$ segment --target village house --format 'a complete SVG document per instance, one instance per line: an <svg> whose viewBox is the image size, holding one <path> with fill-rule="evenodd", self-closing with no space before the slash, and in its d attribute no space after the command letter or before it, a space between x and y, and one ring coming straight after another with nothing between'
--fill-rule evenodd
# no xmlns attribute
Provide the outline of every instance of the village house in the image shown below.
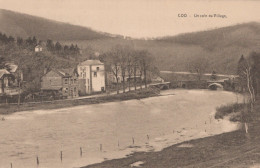
<svg viewBox="0 0 260 168"><path fill-rule="evenodd" d="M8 66L8 70L6 69L0 69L0 95L13 96L15 96L22 92L21 86L19 89L19 84L22 85L23 81L23 74L21 70L20 70L18 66L13 63L8 62L8 63L5 64Z"/></svg>
<svg viewBox="0 0 260 168"><path fill-rule="evenodd" d="M14 74L13 74L5 69L0 69L0 95L14 96L19 94L19 89L16 82L16 78L15 78ZM22 92L20 89L20 93Z"/></svg>
<svg viewBox="0 0 260 168"><path fill-rule="evenodd" d="M43 50L43 49L42 45L38 44L39 45L35 46L35 52L42 52Z"/></svg>
<svg viewBox="0 0 260 168"><path fill-rule="evenodd" d="M8 87L10 82L9 81L12 76L6 69L0 69L0 95L5 93L5 88L6 88Z"/></svg>
<svg viewBox="0 0 260 168"><path fill-rule="evenodd" d="M77 69L79 75L78 80L79 78L79 89L80 95L93 94L91 93L98 92L104 92L105 90L105 67L103 63L98 60L87 60L78 64Z"/></svg>
<svg viewBox="0 0 260 168"><path fill-rule="evenodd" d="M78 97L78 75L77 71L73 68L70 68L66 69L54 69L44 74L42 78L41 79L41 90L46 93L50 93L54 96L60 96L68 98L77 97Z"/></svg>

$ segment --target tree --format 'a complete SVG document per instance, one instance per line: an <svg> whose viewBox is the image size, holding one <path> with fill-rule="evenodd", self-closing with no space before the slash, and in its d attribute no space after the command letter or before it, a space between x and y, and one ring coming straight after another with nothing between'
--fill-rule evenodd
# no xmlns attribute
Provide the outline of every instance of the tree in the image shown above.
<svg viewBox="0 0 260 168"><path fill-rule="evenodd" d="M38 44L37 40L35 36L33 36L32 43L32 44L34 47Z"/></svg>
<svg viewBox="0 0 260 168"><path fill-rule="evenodd" d="M55 47L54 47L56 52L59 53L61 52L62 48L61 44L58 42L56 42Z"/></svg>
<svg viewBox="0 0 260 168"><path fill-rule="evenodd" d="M23 39L21 37L17 37L17 44L18 46L22 46L23 44Z"/></svg>
<svg viewBox="0 0 260 168"><path fill-rule="evenodd" d="M216 80L217 78L216 72L213 70L211 74L211 80Z"/></svg>
<svg viewBox="0 0 260 168"><path fill-rule="evenodd" d="M239 82L242 88L243 88L248 91L248 92L250 96L250 101L253 107L253 103L255 100L255 93L253 85L252 65L250 64L249 60L245 59L243 55L242 55L238 63L237 74L238 72L239 78Z"/></svg>
<svg viewBox="0 0 260 168"><path fill-rule="evenodd" d="M118 55L120 59L119 58L120 62L120 70L122 78L123 89L123 93L125 93L125 81L126 71L127 65L126 52L123 47L118 45L118 47L117 45L114 49L115 51Z"/></svg>
<svg viewBox="0 0 260 168"><path fill-rule="evenodd" d="M8 38L8 43L14 43L15 40L14 37L10 36Z"/></svg>
<svg viewBox="0 0 260 168"><path fill-rule="evenodd" d="M48 39L46 45L47 50L52 52L53 50L54 52L54 45L52 40Z"/></svg>
<svg viewBox="0 0 260 168"><path fill-rule="evenodd" d="M108 70L112 73L116 80L116 84L117 94L119 94L119 81L120 65L120 57L119 53L115 50L112 49L112 51L108 52L104 58L105 62L108 66L109 68Z"/></svg>
<svg viewBox="0 0 260 168"><path fill-rule="evenodd" d="M30 38L32 37L28 37L26 40L26 42L27 46L31 46L33 43L32 39Z"/></svg>
<svg viewBox="0 0 260 168"><path fill-rule="evenodd" d="M133 56L132 54L133 64L133 68L134 82L134 88L136 91L137 87L137 77L136 79L137 75L138 69L139 55L140 51L134 51L132 52Z"/></svg>
<svg viewBox="0 0 260 168"><path fill-rule="evenodd" d="M208 68L209 63L207 58L202 56L200 57L198 57L189 61L188 63L189 67L190 70L194 71L197 75L197 80L198 84L197 86L199 87L201 83L202 78L204 73L206 73L206 71Z"/></svg>
<svg viewBox="0 0 260 168"><path fill-rule="evenodd" d="M75 50L76 54L80 54L80 49L76 43L75 48Z"/></svg>
<svg viewBox="0 0 260 168"><path fill-rule="evenodd" d="M7 44L8 42L8 36L7 38L6 34L0 34L0 39L3 44Z"/></svg>
<svg viewBox="0 0 260 168"><path fill-rule="evenodd" d="M258 80L257 79L257 75L259 75L259 72L256 71L260 70L255 66L259 63L259 58L256 53L251 53L249 56L249 58L244 58L244 56L242 55L239 60L238 64L237 73L239 76L239 83L242 88L244 88L244 91L249 94L249 99L248 101L249 107L245 105L245 107L248 107L243 111L242 115L245 126L246 133L248 133L248 124L247 126L248 119L250 115L254 110L254 105L256 98L256 94L254 85L254 81Z"/></svg>
<svg viewBox="0 0 260 168"><path fill-rule="evenodd" d="M152 66L153 60L150 53L146 50L141 50L140 53L139 66L141 67L139 67L141 71L140 71L141 73L139 74L142 74L141 70L142 71L143 71L144 78L145 88L147 88L147 71L149 71Z"/></svg>
<svg viewBox="0 0 260 168"><path fill-rule="evenodd" d="M127 66L128 79L128 83L129 91L131 91L131 79L134 69L134 55L133 57L134 51L132 50L126 50L126 54Z"/></svg>
<svg viewBox="0 0 260 168"><path fill-rule="evenodd" d="M73 44L72 43L69 49L71 54L74 54L75 48Z"/></svg>
<svg viewBox="0 0 260 168"><path fill-rule="evenodd" d="M253 52L251 53L250 54L248 60L249 60L249 64L251 65L252 80L253 86L255 92L255 96L259 95L260 91L260 53Z"/></svg>

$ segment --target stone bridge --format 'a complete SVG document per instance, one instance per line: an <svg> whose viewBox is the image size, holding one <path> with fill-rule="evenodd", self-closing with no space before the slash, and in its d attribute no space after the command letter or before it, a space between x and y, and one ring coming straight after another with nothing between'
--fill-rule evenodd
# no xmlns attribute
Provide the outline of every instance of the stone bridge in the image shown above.
<svg viewBox="0 0 260 168"><path fill-rule="evenodd" d="M215 83L210 83L208 86L208 88L212 90L223 89L223 84L222 83L214 82Z"/></svg>

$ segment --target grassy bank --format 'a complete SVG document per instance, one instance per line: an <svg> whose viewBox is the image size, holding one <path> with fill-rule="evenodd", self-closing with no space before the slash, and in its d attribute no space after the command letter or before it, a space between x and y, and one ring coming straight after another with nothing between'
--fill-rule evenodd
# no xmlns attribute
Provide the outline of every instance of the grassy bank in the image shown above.
<svg viewBox="0 0 260 168"><path fill-rule="evenodd" d="M192 140L171 146L162 150L158 152L141 152L135 153L130 156L126 158L110 160L102 163L90 165L83 168L106 168L110 167L117 168L130 168L132 164L139 161L143 162L142 168L173 168L177 167L200 168L216 168L220 167L243 168L249 168L255 165L260 165L260 120L260 101L258 101L255 106L255 113L253 114L254 118L249 124L249 132L247 135L243 129L236 131L232 132L204 138Z"/></svg>
<svg viewBox="0 0 260 168"><path fill-rule="evenodd" d="M106 168L110 167L117 168L130 168L133 163L140 161L145 163L140 167L145 168L178 168L182 167L197 168L206 168L215 167L213 168L227 167L242 168L249 167L257 163L260 163L260 155L259 157L260 150L259 146L260 138L258 133L256 137L251 135L247 136L242 130L214 136L201 139L193 140L172 146L165 149L159 152L146 152L135 153L129 157L121 159L117 159L109 161L106 161L100 164L89 165L83 168ZM188 144L193 147L178 147L183 144ZM256 132L253 133L256 135Z"/></svg>
<svg viewBox="0 0 260 168"><path fill-rule="evenodd" d="M20 106L11 104L4 104L0 105L0 114L10 114L14 112L23 111L33 110L48 109L54 109L63 108L81 105L96 104L108 102L112 102L119 101L134 99L140 99L149 97L158 96L159 92L160 91L156 90L148 88L149 89L145 89L134 91L119 94L111 95L106 95L98 97L87 98L83 99L71 99L59 101L46 102L40 103L29 103L21 104Z"/></svg>
<svg viewBox="0 0 260 168"><path fill-rule="evenodd" d="M241 121L243 110L245 110L246 107L247 109L247 104L241 103L232 103L234 104L223 105L221 106L216 108L215 119L222 119L227 116L231 116L230 117L229 119L232 121Z"/></svg>

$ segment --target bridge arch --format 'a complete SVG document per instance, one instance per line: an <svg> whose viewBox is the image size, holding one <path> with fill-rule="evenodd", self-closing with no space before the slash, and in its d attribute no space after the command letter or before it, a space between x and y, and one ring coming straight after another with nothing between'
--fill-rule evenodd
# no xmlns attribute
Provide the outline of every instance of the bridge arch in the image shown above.
<svg viewBox="0 0 260 168"><path fill-rule="evenodd" d="M219 83L212 83L208 85L208 88L212 90L223 89L223 85Z"/></svg>

